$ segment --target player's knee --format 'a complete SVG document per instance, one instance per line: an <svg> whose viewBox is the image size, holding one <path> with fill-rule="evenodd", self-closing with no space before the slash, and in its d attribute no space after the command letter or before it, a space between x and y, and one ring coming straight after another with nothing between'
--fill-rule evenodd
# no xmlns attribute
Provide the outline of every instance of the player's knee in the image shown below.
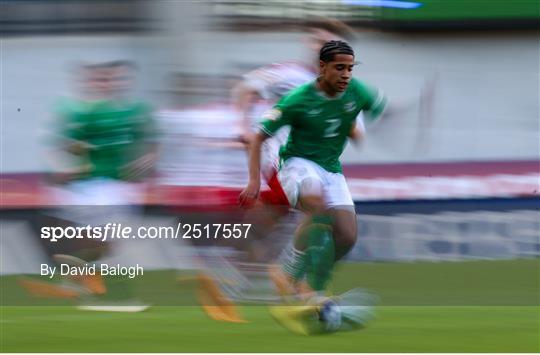
<svg viewBox="0 0 540 355"><path fill-rule="evenodd" d="M318 215L323 213L325 208L324 200L322 196L314 195L309 195L301 197L299 206L301 210L307 213L314 215Z"/></svg>
<svg viewBox="0 0 540 355"><path fill-rule="evenodd" d="M323 190L322 183L319 179L311 177L303 179L300 184L299 195L298 207L305 212L311 214L320 214L324 212L325 208L325 203Z"/></svg>

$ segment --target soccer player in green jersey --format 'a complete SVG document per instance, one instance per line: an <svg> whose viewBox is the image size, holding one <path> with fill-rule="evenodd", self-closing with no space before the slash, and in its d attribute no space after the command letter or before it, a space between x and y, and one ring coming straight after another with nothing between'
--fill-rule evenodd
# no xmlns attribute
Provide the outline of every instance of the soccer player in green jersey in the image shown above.
<svg viewBox="0 0 540 355"><path fill-rule="evenodd" d="M145 102L130 100L126 96L133 82L133 64L125 60L88 65L81 68L83 89L86 96L82 99L66 99L61 101L57 110L61 120L59 130L62 149L75 156L80 164L78 174L72 177L76 180L89 180L93 178L100 178L118 181L135 180L149 168L154 158L152 136L153 126L150 107Z"/></svg>
<svg viewBox="0 0 540 355"><path fill-rule="evenodd" d="M120 223L126 219L130 220L139 214L139 205L145 192L135 182L142 180L149 173L156 159L155 145L155 126L149 105L142 101L128 97L133 86L135 70L134 64L128 61L113 61L83 66L82 70L85 95L84 99L66 101L59 111L61 122L59 142L64 149L73 155L79 165L77 175L65 186L71 193L65 202L69 205L62 211L61 218L78 225L102 226L111 223ZM84 304L84 309L110 309L111 305L119 305L118 310L143 310L148 306L132 302L133 290L127 279L115 283L115 289L106 290L104 283L100 290L104 296L97 297L94 304ZM67 257L59 257L63 261L79 262L100 260L103 252L109 249L109 244L99 241L97 247L92 248L87 245L73 248Z"/></svg>
<svg viewBox="0 0 540 355"><path fill-rule="evenodd" d="M329 41L321 48L319 56L320 75L316 80L298 87L280 100L266 116L266 120L262 122L260 131L255 137L250 151L249 168L249 183L241 193L239 199L241 204L247 204L258 197L260 188L260 149L263 142L283 126L291 126L290 136L280 152L282 163L277 178L277 183L272 188L274 193L282 195L291 207L305 212L306 216L295 236L294 243L279 270L292 289L306 276L310 288L320 294L326 289L334 264L348 253L356 242L357 229L354 205L343 174L339 158L345 147L348 138L357 138L361 134L356 127L356 118L362 110L367 119L376 119L383 112L387 99L381 92L352 77L352 71L355 64L354 50L344 41Z"/></svg>
<svg viewBox="0 0 540 355"><path fill-rule="evenodd" d="M354 36L352 29L340 21L327 18L315 18L307 23L305 41L306 49L309 54L309 60L305 62L295 61L288 61L273 63L256 69L243 76L243 80L233 89L234 104L243 125L242 139L247 145L258 129L262 114L270 108L282 97L295 88L305 83L310 82L318 76L319 50L328 40L352 40ZM284 215L288 214L288 203L265 191L260 200L264 203L259 204L245 215L245 220L254 226L250 232L250 240L240 246L246 255L243 261L261 263L265 263L272 254L272 248L268 246L273 241L267 240L267 236ZM279 159L279 147L285 143L289 133L289 127L282 127L272 135L271 139L266 139L261 149L261 172L263 184L273 185L276 181ZM213 300L226 299L223 293L218 294L211 291L220 289L219 284L214 287L206 287ZM217 268L224 269L228 268L241 267L242 261L234 265L230 264L226 265L218 264ZM230 284L230 278L222 277L213 277L217 282L223 284ZM271 275L282 279L276 272ZM211 318L218 319L213 314L208 313ZM217 306L211 310L220 310ZM287 252L291 251L286 247ZM261 99L265 100L263 104Z"/></svg>
<svg viewBox="0 0 540 355"><path fill-rule="evenodd" d="M147 175L156 159L155 144L155 129L149 105L141 101L128 98L134 79L134 65L127 61L116 61L82 66L79 70L79 82L82 92L81 97L61 100L57 108L59 119L55 153L67 155L71 166L56 171L57 181L55 188L57 201L61 206L48 217L63 226L84 226L99 227L111 223L118 223L137 214L138 210L137 204L144 195L139 185L132 183L142 179ZM97 260L110 248L108 244L90 234L81 239L62 240L54 245L53 258L59 264L68 263L78 267ZM72 278L77 288L70 287L67 292L60 287L51 292L52 285L41 285L42 291L62 296L74 293L93 294L99 302L120 293L108 292L100 274ZM129 309L142 310L145 305L134 305Z"/></svg>

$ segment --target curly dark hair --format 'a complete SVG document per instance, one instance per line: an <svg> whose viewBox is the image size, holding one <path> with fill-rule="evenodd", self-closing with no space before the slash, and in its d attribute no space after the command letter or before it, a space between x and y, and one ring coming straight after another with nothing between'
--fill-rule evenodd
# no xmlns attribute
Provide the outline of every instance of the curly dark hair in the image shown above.
<svg viewBox="0 0 540 355"><path fill-rule="evenodd" d="M319 55L319 59L325 62L329 62L333 60L336 54L345 54L354 56L354 52L351 46L347 42L341 41L332 40L327 42L326 42L320 50Z"/></svg>

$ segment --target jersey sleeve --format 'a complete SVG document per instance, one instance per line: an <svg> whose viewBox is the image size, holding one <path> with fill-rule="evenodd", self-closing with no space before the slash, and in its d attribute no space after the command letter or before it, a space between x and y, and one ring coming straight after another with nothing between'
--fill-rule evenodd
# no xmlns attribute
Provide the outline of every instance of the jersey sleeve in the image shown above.
<svg viewBox="0 0 540 355"><path fill-rule="evenodd" d="M281 100L270 110L264 114L262 121L260 125L260 131L269 136L273 136L280 128L288 125L292 125L295 110L287 96Z"/></svg>
<svg viewBox="0 0 540 355"><path fill-rule="evenodd" d="M313 79L315 75L299 64L292 62L286 62L282 63L274 63L270 65L259 68L248 73L243 76L244 84L257 92L263 99L277 99L284 96L293 89Z"/></svg>
<svg viewBox="0 0 540 355"><path fill-rule="evenodd" d="M280 82L280 77L273 71L268 67L263 67L252 71L248 73L243 76L244 84L249 87L256 91L262 98L267 99L272 98L273 88L275 86Z"/></svg>
<svg viewBox="0 0 540 355"><path fill-rule="evenodd" d="M388 100L386 95L383 91L379 89L363 83L359 83L358 88L358 93L363 103L362 111L364 112L364 116L367 121L374 121L378 119L382 114L386 106Z"/></svg>

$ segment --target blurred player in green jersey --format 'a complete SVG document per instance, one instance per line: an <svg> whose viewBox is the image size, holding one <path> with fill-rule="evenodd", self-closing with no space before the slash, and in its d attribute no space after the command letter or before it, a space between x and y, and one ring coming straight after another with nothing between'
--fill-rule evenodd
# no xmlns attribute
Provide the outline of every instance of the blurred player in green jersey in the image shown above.
<svg viewBox="0 0 540 355"><path fill-rule="evenodd" d="M148 175L156 159L155 146L155 129L149 106L144 102L130 99L128 94L133 85L135 66L129 61L114 61L103 63L85 65L79 68L78 77L81 93L79 97L60 100L57 109L59 120L55 141L55 162L62 163L60 168L55 169L55 185L51 189L60 208L47 216L47 221L65 226L102 226L108 223L119 223L137 214L138 207L145 194L136 183ZM64 286L53 289L51 285L26 283L31 290L61 296L94 296L98 302L122 294L120 300L131 298L129 288L124 286L122 292L110 292L99 274L71 278ZM86 238L60 241L47 246L56 263L79 266L99 260L111 248L108 242ZM130 311L141 310L146 307L136 305L116 309ZM108 305L104 305L104 310L111 309ZM86 304L84 309L93 309Z"/></svg>
<svg viewBox="0 0 540 355"><path fill-rule="evenodd" d="M145 175L155 158L153 137L154 131L150 107L144 102L130 99L128 95L133 85L135 67L130 61L115 61L97 64L86 65L81 68L83 98L61 100L56 110L61 120L59 125L61 148L76 156L82 168L73 179L86 181L97 178L101 178L117 182L136 181Z"/></svg>
<svg viewBox="0 0 540 355"><path fill-rule="evenodd" d="M315 18L307 23L306 35L304 40L309 57L307 61L289 61L274 63L259 68L244 75L242 81L233 89L235 106L241 115L244 128L243 140L251 143L253 136L257 133L263 114L274 106L278 100L297 87L316 79L319 72L319 52L324 43L331 40L342 40L349 41L355 38L352 29L341 21L327 18ZM273 135L264 141L261 152L261 174L265 184L271 184L276 178L279 165L279 148L286 143L291 128L286 125L277 130ZM260 216L254 223L253 237L257 240L262 239L274 226L280 216L287 213L288 203L284 208L280 208L280 201L271 199L272 194L264 194L270 200L264 200L266 208L264 212L259 211L255 214ZM253 242L250 251L259 261L265 257L263 251L267 249L264 244L257 248L257 242ZM358 118L360 130L363 126L361 114Z"/></svg>
<svg viewBox="0 0 540 355"><path fill-rule="evenodd" d="M263 113L271 108L279 99L298 86L314 80L318 75L319 51L323 44L330 40L352 40L354 31L341 21L327 18L314 18L306 24L306 34L304 40L308 57L306 61L296 61L292 60L272 63L256 69L243 75L242 80L232 89L232 94L235 111L242 123L241 140L248 146L257 131ZM227 309L219 313L220 307L204 307L211 318L235 322L239 320L232 310L232 302L227 302L227 295L219 290L230 287L232 276L224 277L217 276L225 270L231 270L230 275L240 275L244 267L249 269L254 267L253 263L260 267L269 262L276 250L274 243L266 238L283 216L288 214L289 206L288 202L271 193L264 193L263 203L246 213L245 221L253 225L249 240L238 246L244 253L242 259L232 263L217 263L215 259L212 261L216 266L205 275L202 289L213 302L206 303L217 304L223 303ZM286 142L289 132L289 127L283 126L272 137L263 142L261 157L261 177L265 184L273 185L276 181L279 162L279 148ZM256 281L252 284L247 275L247 279L242 279L236 284L243 285L236 290L244 297L251 290L260 290L260 286ZM280 285L280 275L272 273L277 278L276 283ZM222 312L231 316L223 316Z"/></svg>
<svg viewBox="0 0 540 355"><path fill-rule="evenodd" d="M362 111L371 119L378 118L385 108L386 98L383 93L352 77L352 71L355 63L353 49L345 41L329 41L320 49L320 76L315 80L299 87L280 100L266 115L266 120L262 122L260 131L256 136L251 152L249 165L250 171L249 183L240 196L240 202L244 204L258 197L260 186L260 145L283 126L291 126L290 135L280 154L282 163L274 190L286 197L290 206L305 212L307 217L303 223L305 233L297 233L292 258L283 265L283 269L293 281L299 281L304 275L308 264L313 266L308 279L310 286L317 291L323 291L329 279L332 264L346 255L356 242L356 217L353 202L343 175L339 158L345 147L348 138L357 136L356 117ZM311 244L323 243L315 248L321 252L308 253ZM333 227L340 230L335 239L331 237Z"/></svg>
<svg viewBox="0 0 540 355"><path fill-rule="evenodd" d="M273 192L287 201L290 207L304 211L305 217L296 234L294 242L276 273L282 273L282 288L289 287L291 293L298 292L297 286L305 277L315 296L322 296L330 280L334 264L348 253L356 243L357 231L356 216L353 202L344 177L339 159L349 138L357 138L360 133L356 125L356 118L360 112L364 112L366 119L375 120L383 113L387 100L382 92L352 77L355 58L353 49L344 41L329 41L324 44L319 53L319 78L297 88L284 97L267 113L259 131L253 140L249 161L249 183L239 196L240 204L248 204L259 196L261 148L264 141L284 126L290 126L289 138L280 153L282 163L272 188Z"/></svg>

